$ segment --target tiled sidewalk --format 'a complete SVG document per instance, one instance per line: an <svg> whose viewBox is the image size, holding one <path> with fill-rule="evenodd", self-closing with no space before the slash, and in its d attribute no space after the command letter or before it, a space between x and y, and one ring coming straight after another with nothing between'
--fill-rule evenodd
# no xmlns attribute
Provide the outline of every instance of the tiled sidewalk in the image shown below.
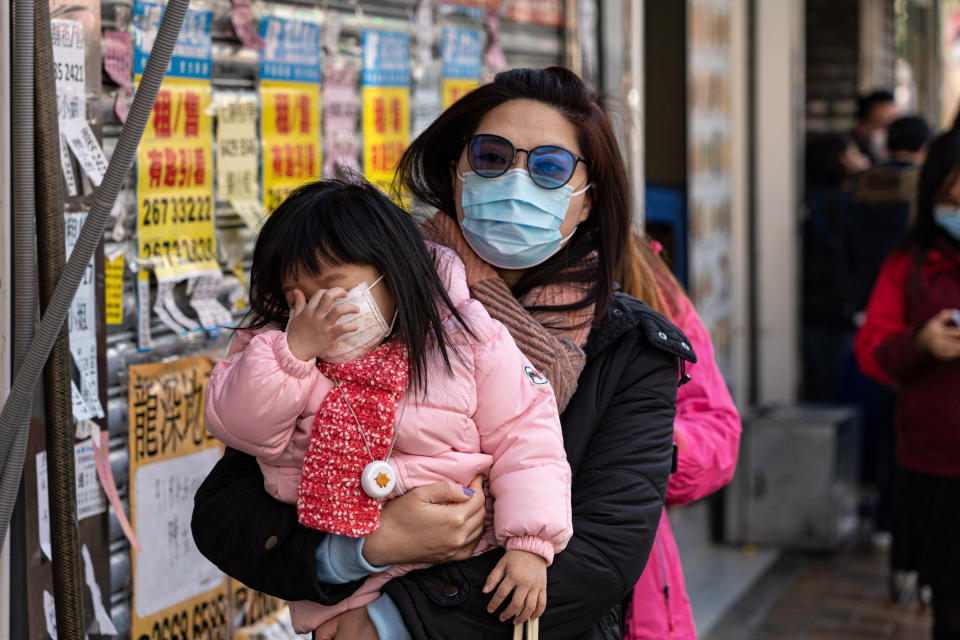
<svg viewBox="0 0 960 640"><path fill-rule="evenodd" d="M930 612L914 599L903 608L890 602L887 589L886 554L881 552L848 551L837 555L811 555L785 554L764 577L760 579L722 620L704 640L930 640Z"/></svg>

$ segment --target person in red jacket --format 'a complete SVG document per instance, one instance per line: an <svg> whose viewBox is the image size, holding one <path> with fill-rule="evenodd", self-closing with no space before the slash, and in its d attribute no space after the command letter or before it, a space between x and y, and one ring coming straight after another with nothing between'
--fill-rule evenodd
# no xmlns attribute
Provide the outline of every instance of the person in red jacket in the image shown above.
<svg viewBox="0 0 960 640"><path fill-rule="evenodd" d="M855 350L860 367L870 377L896 387L898 398L896 442L897 473L892 498L893 540L891 562L894 569L919 571L920 582L933 588L934 640L960 638L960 405L960 231L960 129L955 128L933 142L918 183L916 219L902 246L888 257L881 269L866 310L866 320L855 338Z"/></svg>

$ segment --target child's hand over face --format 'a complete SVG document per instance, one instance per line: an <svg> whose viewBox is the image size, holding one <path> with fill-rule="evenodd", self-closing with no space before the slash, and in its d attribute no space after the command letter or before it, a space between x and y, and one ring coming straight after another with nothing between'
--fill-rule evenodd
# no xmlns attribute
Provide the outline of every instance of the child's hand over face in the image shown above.
<svg viewBox="0 0 960 640"><path fill-rule="evenodd" d="M484 594L497 589L487 608L490 614L497 610L512 591L514 595L499 617L501 622L513 617L515 624L521 624L529 620L538 618L543 614L546 605L547 561L539 555L520 550L508 550L490 574L483 589Z"/></svg>
<svg viewBox="0 0 960 640"><path fill-rule="evenodd" d="M293 289L292 317L287 328L288 345L292 354L300 360L311 361L322 355L336 339L345 334L357 330L356 322L348 322L340 325L336 324L343 315L360 312L357 306L344 304L333 306L336 300L344 297L347 293L343 288L318 289L308 302L302 290Z"/></svg>

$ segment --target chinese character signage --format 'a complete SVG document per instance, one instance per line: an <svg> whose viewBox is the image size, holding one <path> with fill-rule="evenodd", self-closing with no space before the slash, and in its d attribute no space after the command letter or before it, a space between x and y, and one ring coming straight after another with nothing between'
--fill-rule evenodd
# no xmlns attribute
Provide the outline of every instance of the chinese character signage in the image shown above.
<svg viewBox="0 0 960 640"><path fill-rule="evenodd" d="M221 93L216 95L214 100L217 118L217 199L223 201L228 201L233 209L252 230L258 229L265 212L259 194L259 180L260 142L257 126L259 107L257 94L245 93Z"/></svg>
<svg viewBox="0 0 960 640"><path fill-rule="evenodd" d="M77 372L71 379L72 399L74 419L78 421L105 417L100 401L97 350L97 316L95 270L92 257L71 304L68 320L71 358ZM65 228L66 254L68 258L72 252L87 214L83 212L65 213Z"/></svg>
<svg viewBox="0 0 960 640"><path fill-rule="evenodd" d="M211 55L212 42L210 30L213 12L205 11L189 10L175 46L167 71L167 77L193 78L209 80L212 66ZM166 6L158 3L136 1L133 8L135 32L134 73L139 78L143 73Z"/></svg>
<svg viewBox="0 0 960 640"><path fill-rule="evenodd" d="M151 348L149 270L156 274L158 285L156 304L152 309L171 330L182 333L200 328L195 321L181 313L173 299L173 287L175 283L200 273L220 273L215 252L213 196L213 164L210 72L211 64L210 12L190 10L178 40L168 73L161 86L138 151L138 251L141 267L138 285L139 323L138 337L141 349ZM139 82L165 6L148 2L136 2L134 6L135 49L134 68Z"/></svg>
<svg viewBox="0 0 960 640"><path fill-rule="evenodd" d="M448 26L443 28L441 48L443 69L443 105L445 109L478 86L482 68L482 39L479 30L453 27Z"/></svg>
<svg viewBox="0 0 960 640"><path fill-rule="evenodd" d="M307 182L319 178L322 165L319 122L320 110L320 27L316 23L268 17L261 22L261 36L266 44L261 54L261 80L260 89L262 108L261 126L263 154L263 198L267 212L275 209L290 191Z"/></svg>
<svg viewBox="0 0 960 640"><path fill-rule="evenodd" d="M213 363L206 357L195 356L172 362L135 365L129 368L128 396L129 410L129 488L131 520L142 550L131 552L133 589L131 638L175 637L190 640L225 636L228 616L226 581L222 573L200 554L193 541L190 526L194 494L221 454L220 444L206 431L204 424L204 391Z"/></svg>
<svg viewBox="0 0 960 640"><path fill-rule="evenodd" d="M408 36L402 33L368 30L363 33L363 57L362 80L364 154L364 172L369 181L385 191L389 190L397 164L409 141L410 121L410 61Z"/></svg>

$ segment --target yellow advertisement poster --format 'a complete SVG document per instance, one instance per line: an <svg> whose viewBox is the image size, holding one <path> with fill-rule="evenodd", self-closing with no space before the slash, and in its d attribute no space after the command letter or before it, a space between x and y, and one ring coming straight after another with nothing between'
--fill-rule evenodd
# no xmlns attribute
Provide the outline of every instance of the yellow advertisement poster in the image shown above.
<svg viewBox="0 0 960 640"><path fill-rule="evenodd" d="M443 108L447 108L456 102L461 98L479 86L479 80L473 79L445 78L443 81Z"/></svg>
<svg viewBox="0 0 960 640"><path fill-rule="evenodd" d="M319 131L320 87L316 84L285 82L263 81L260 89L263 108L262 124L264 204L268 212L272 211L280 204L289 192L306 182L319 178L322 164Z"/></svg>
<svg viewBox="0 0 960 640"><path fill-rule="evenodd" d="M362 75L363 130L364 148L364 172L369 181L384 191L389 192L398 161L409 143L410 121L410 44L408 35L403 33L373 30L365 30L362 35L363 64Z"/></svg>
<svg viewBox="0 0 960 640"><path fill-rule="evenodd" d="M213 197L213 180L212 123L210 112L211 91L209 82L195 79L168 79L163 83L138 151L138 242L140 259L155 266L158 277L186 274L205 269L216 269Z"/></svg>
<svg viewBox="0 0 960 640"><path fill-rule="evenodd" d="M260 22L260 36L265 42L260 61L260 92L262 108L261 131L263 162L263 201L267 212L272 212L294 188L320 177L322 165L319 121L320 113L320 84L321 62L319 25L308 20L292 20L268 15Z"/></svg>
<svg viewBox="0 0 960 640"><path fill-rule="evenodd" d="M194 493L221 455L221 446L206 430L204 424L204 393L213 363L204 356L195 356L171 362L130 366L128 383L129 437L129 493L131 521L143 551L131 553L133 596L131 611L133 640L151 640L157 638L178 638L183 640L226 638L230 616L226 577L196 549L190 529Z"/></svg>
<svg viewBox="0 0 960 640"><path fill-rule="evenodd" d="M410 116L409 89L399 87L363 87L363 127L364 149L364 173L369 181L384 191L389 191L396 167L409 142Z"/></svg>
<svg viewBox="0 0 960 640"><path fill-rule="evenodd" d="M214 176L211 101L212 41L211 34L212 12L190 9L187 13L137 153L137 332L139 348L144 351L152 349L152 321L157 318L172 331L182 335L204 328L212 334L230 321L229 313L214 300L212 293L222 277L216 257L214 197ZM140 82L166 7L165 3L135 0L133 6L135 81ZM186 315L174 298L174 288L187 278L195 278L189 304L197 318Z"/></svg>
<svg viewBox="0 0 960 640"><path fill-rule="evenodd" d="M178 37L166 76L161 86L138 151L137 162L138 219L137 226L139 259L144 267L153 267L158 278L167 278L217 268L214 237L212 123L210 108L211 95L212 43L210 32L213 12L190 10ZM133 8L135 46L134 73L138 83L145 67L165 9L162 3L137 0ZM141 269L141 280L149 278L148 269Z"/></svg>
<svg viewBox="0 0 960 640"><path fill-rule="evenodd" d="M115 255L105 257L105 309L106 323L110 325L120 325L123 321L123 285L124 263L124 253L120 252Z"/></svg>

